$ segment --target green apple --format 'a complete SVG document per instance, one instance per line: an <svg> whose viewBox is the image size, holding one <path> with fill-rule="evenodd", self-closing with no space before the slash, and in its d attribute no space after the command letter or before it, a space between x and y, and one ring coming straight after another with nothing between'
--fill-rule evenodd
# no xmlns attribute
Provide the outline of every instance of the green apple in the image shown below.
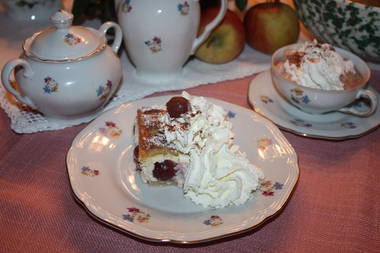
<svg viewBox="0 0 380 253"><path fill-rule="evenodd" d="M225 17L222 21L210 34L207 40L196 50L195 54L196 58L202 61L214 64L220 64L228 62L238 57L243 49L245 44L245 35L244 26L241 20L234 12L227 10ZM205 26L212 21L219 11L219 7L211 7L213 8L208 8L202 11L200 26L200 32L202 32Z"/></svg>
<svg viewBox="0 0 380 253"><path fill-rule="evenodd" d="M298 39L300 31L300 27L297 13L293 8L286 4L277 1L273 2L266 2L253 5L246 13L244 19L244 24L247 42L251 47L267 54L271 54L278 49L289 44L295 43Z"/></svg>

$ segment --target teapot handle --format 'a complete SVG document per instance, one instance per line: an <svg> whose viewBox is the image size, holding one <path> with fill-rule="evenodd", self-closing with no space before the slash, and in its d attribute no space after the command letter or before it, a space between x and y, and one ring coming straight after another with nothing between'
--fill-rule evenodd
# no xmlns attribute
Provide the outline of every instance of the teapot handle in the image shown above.
<svg viewBox="0 0 380 253"><path fill-rule="evenodd" d="M217 15L205 28L203 32L199 37L194 40L192 49L191 54L194 54L196 50L208 37L213 29L221 22L225 15L228 7L227 0L221 0L221 4L220 9Z"/></svg>
<svg viewBox="0 0 380 253"><path fill-rule="evenodd" d="M119 25L113 22L109 21L101 25L101 26L99 29L99 31L105 34L107 33L108 29L113 28L115 29L115 37L113 42L111 46L113 51L116 53L120 47L122 40L122 31Z"/></svg>
<svg viewBox="0 0 380 253"><path fill-rule="evenodd" d="M27 105L33 109L37 109L37 108L34 104L27 96L23 96L11 85L10 76L12 72L17 66L21 66L24 70L23 74L25 78L26 77L32 77L34 73L29 63L26 61L22 59L15 59L6 63L2 71L1 75L1 79L5 89L15 96L16 99L22 103Z"/></svg>

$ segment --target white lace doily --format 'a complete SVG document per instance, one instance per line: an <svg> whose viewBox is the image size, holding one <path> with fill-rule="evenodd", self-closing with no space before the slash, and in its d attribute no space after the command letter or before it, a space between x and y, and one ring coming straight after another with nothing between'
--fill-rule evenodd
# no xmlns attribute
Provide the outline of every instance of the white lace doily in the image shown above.
<svg viewBox="0 0 380 253"><path fill-rule="evenodd" d="M91 116L72 121L65 121L46 118L38 112L32 111L26 107L21 105L18 101L1 86L0 91L0 105L5 111L11 119L11 128L18 133L30 133L49 130L56 130L91 121L93 119L103 112L123 103L139 99L158 91L180 90L205 84L241 78L270 68L270 57L260 53L248 47L246 47L241 55L235 60L226 64L218 65L208 64L195 59L190 60L185 66L182 74L178 79L165 83L155 84L151 84L137 78L135 74L135 70L126 56L125 52L122 53L121 58L123 69L123 80L117 94L103 110Z"/></svg>

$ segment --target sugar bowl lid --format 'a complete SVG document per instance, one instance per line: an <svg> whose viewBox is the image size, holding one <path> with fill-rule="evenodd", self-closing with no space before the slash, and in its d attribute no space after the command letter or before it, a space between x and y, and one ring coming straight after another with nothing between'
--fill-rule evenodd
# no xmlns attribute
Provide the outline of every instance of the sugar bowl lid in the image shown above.
<svg viewBox="0 0 380 253"><path fill-rule="evenodd" d="M25 41L23 48L26 55L35 59L42 61L62 62L71 61L77 61L87 57L89 57L103 50L106 46L106 39L104 34L94 29L81 26L71 26L73 18L72 14L63 10L59 10L51 16L51 20L54 26L52 26L42 31L36 33Z"/></svg>

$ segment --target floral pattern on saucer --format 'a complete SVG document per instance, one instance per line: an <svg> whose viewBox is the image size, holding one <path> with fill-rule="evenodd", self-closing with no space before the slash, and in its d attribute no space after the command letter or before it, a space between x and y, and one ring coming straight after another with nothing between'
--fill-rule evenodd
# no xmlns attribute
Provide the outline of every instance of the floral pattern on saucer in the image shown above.
<svg viewBox="0 0 380 253"><path fill-rule="evenodd" d="M203 224L212 226L213 227L219 226L220 225L224 223L221 217L217 215L213 215L208 219L203 221Z"/></svg>
<svg viewBox="0 0 380 253"><path fill-rule="evenodd" d="M105 123L105 127L103 127L99 128L100 133L105 136L113 138L117 138L121 136L122 132L122 131L116 124L116 123L110 121L106 121Z"/></svg>
<svg viewBox="0 0 380 253"><path fill-rule="evenodd" d="M86 176L92 176L90 177L98 176L100 172L99 171L99 170L92 169L88 166L85 166L81 167L81 173Z"/></svg>
<svg viewBox="0 0 380 253"><path fill-rule="evenodd" d="M144 223L149 222L150 218L151 218L150 214L144 212L139 209L140 208L130 207L132 208L127 208L128 212L129 213L125 214L122 215L124 220L126 220L130 222L134 222L136 221L140 223Z"/></svg>
<svg viewBox="0 0 380 253"><path fill-rule="evenodd" d="M356 128L356 124L352 122L344 122L341 124L342 128L350 129L354 129Z"/></svg>
<svg viewBox="0 0 380 253"><path fill-rule="evenodd" d="M295 120L290 120L290 122L296 126L306 127L309 128L313 126L312 124L305 121L306 120L298 119L293 119Z"/></svg>
<svg viewBox="0 0 380 253"><path fill-rule="evenodd" d="M275 102L270 98L270 97L262 95L263 96L260 96L261 101L265 103L266 104Z"/></svg>
<svg viewBox="0 0 380 253"><path fill-rule="evenodd" d="M50 94L58 91L58 87L59 85L53 78L48 76L49 77L44 78L44 82L45 84L43 88L44 92L48 94Z"/></svg>

